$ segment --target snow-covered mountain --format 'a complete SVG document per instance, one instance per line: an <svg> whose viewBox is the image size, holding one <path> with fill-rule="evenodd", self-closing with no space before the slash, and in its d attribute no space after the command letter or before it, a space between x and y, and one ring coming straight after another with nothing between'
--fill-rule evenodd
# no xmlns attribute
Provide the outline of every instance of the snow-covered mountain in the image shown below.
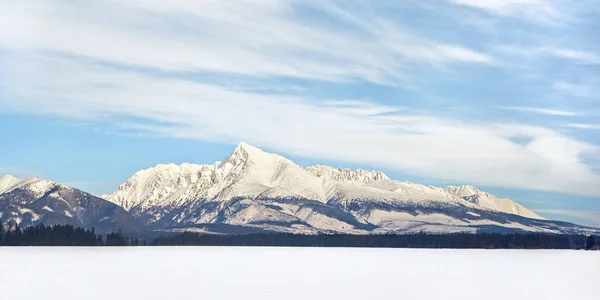
<svg viewBox="0 0 600 300"><path fill-rule="evenodd" d="M445 189L445 191L451 194L462 198L468 201L476 204L480 207L492 210L513 214L536 219L542 219L540 216L523 206L509 199L503 198L498 198L491 194L481 191L473 186L465 185L467 186L450 186Z"/></svg>
<svg viewBox="0 0 600 300"><path fill-rule="evenodd" d="M198 231L266 230L270 231L308 233L327 232L360 233L396 233L421 231L440 232L513 231L574 232L593 230L568 223L546 220L513 200L499 198L470 186L442 188L392 180L380 172L372 171L341 169L325 166L302 167L279 155L268 153L242 142L224 161L208 165L161 165L137 172L114 192L105 198L129 211L144 224L154 229L177 228L193 228Z"/></svg>
<svg viewBox="0 0 600 300"><path fill-rule="evenodd" d="M87 228L94 228L98 232L116 231L120 229L127 230L139 230L140 226L136 219L119 206L100 198L73 188L51 181L33 177L23 180L10 175L0 176L0 224L17 224L21 227L42 223L46 225L67 224Z"/></svg>

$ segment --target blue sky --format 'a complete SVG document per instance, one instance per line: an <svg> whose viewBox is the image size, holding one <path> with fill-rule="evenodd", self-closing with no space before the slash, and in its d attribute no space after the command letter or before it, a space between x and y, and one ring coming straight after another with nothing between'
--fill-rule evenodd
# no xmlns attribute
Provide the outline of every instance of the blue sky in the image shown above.
<svg viewBox="0 0 600 300"><path fill-rule="evenodd" d="M108 193L137 170L161 163L210 163L226 156L240 140L288 157L305 166L318 163L351 168L381 169L392 178L430 184L474 184L498 195L514 199L546 216L600 226L600 35L594 34L600 26L600 1L553 0L305 1L262 0L202 1L117 0L103 1L0 1L0 167L0 172L25 177L33 175L67 183L97 194Z"/></svg>

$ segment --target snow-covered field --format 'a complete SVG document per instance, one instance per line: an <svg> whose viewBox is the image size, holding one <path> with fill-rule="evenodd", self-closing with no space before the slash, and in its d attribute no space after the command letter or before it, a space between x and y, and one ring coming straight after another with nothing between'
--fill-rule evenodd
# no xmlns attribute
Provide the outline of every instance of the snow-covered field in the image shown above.
<svg viewBox="0 0 600 300"><path fill-rule="evenodd" d="M166 248L143 247L139 248L6 248L0 248L0 299L212 299L291 299L345 299L461 299L529 299L600 299L596 286L600 280L600 252L569 251L468 250L353 249L307 248L180 247Z"/></svg>

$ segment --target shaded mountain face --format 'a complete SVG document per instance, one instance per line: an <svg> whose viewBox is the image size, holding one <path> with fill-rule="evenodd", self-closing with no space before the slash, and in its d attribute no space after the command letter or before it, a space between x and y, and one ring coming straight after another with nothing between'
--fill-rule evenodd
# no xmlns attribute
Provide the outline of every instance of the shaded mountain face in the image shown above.
<svg viewBox="0 0 600 300"><path fill-rule="evenodd" d="M140 229L138 221L129 213L121 207L103 199L73 188L47 180L32 178L22 180L9 175L0 177L0 222L5 225L10 224L18 224L20 228L41 223L47 225L66 224L86 228L94 228L96 232L102 233L121 230L126 231L136 231Z"/></svg>
<svg viewBox="0 0 600 300"><path fill-rule="evenodd" d="M249 228L264 231L307 233L332 232L357 234L376 233L441 232L504 232L527 231L558 233L584 233L596 230L568 223L546 220L513 200L498 198L471 186L450 187L442 188L392 180L381 172L373 171L341 169L324 166L302 167L279 155L268 153L242 142L229 157L210 165L161 165L137 172L114 192L104 198L128 210L143 224L153 229L186 228L202 232L215 232L214 228L220 228L220 233L230 233L238 230L246 232Z"/></svg>

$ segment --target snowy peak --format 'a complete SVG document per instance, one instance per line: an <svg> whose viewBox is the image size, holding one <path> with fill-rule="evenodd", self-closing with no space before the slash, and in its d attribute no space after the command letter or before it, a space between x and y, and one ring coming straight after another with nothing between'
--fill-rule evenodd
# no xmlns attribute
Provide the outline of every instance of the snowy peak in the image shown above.
<svg viewBox="0 0 600 300"><path fill-rule="evenodd" d="M11 189L22 181L22 180L14 176L10 175L2 175L4 176L0 176L0 194Z"/></svg>
<svg viewBox="0 0 600 300"><path fill-rule="evenodd" d="M4 182L11 181L18 181L22 180L12 175L8 174L5 175L1 176L0 177L0 184Z"/></svg>
<svg viewBox="0 0 600 300"><path fill-rule="evenodd" d="M290 161L285 158L279 155L271 153L268 153L258 148L248 144L242 141L229 156L225 159L221 165L222 166L227 163L228 163L234 166L238 166L252 162L256 164L264 164L274 160L281 160Z"/></svg>
<svg viewBox="0 0 600 300"><path fill-rule="evenodd" d="M194 184L200 180L204 170L210 170L216 167L213 165L198 165L186 163L181 165L171 164L159 164L154 167L142 170L137 172L117 189L113 194L102 197L122 207L127 210L131 210L135 205L149 206L153 205L162 200L176 191L187 187Z"/></svg>
<svg viewBox="0 0 600 300"><path fill-rule="evenodd" d="M271 153L268 153L264 151L263 150L248 144L244 142L240 142L235 149L233 153L233 154L238 153L244 153L247 155L271 155Z"/></svg>
<svg viewBox="0 0 600 300"><path fill-rule="evenodd" d="M313 174L321 178L343 182L357 183L361 183L365 184L373 181L386 180L390 180L384 173L377 171L368 171L360 169L354 171L350 169L346 168L335 168L327 166L321 165L315 165L317 166L305 167L304 169Z"/></svg>
<svg viewBox="0 0 600 300"><path fill-rule="evenodd" d="M290 197L301 197L316 200L324 200L324 194L322 186L322 180L308 172L285 157L272 153L268 153L246 143L240 143L229 157L219 167L218 172L223 173L223 181L218 185L221 190L218 194L218 200L227 200L240 197L252 198L260 196L279 194L283 191Z"/></svg>
<svg viewBox="0 0 600 300"><path fill-rule="evenodd" d="M55 187L59 186L62 188L67 188L67 187L52 181L44 179L39 179L34 177L25 180L24 183L19 187L26 188L36 196L36 197L40 197L48 192Z"/></svg>
<svg viewBox="0 0 600 300"><path fill-rule="evenodd" d="M464 197L475 195L482 193L480 190L473 186L469 185L464 185L460 186L449 186L444 190L449 193L455 196L463 198Z"/></svg>
<svg viewBox="0 0 600 300"><path fill-rule="evenodd" d="M480 207L491 210L518 215L535 219L544 219L544 218L523 206L509 199L499 198L489 193L480 190L473 186L467 185L461 186L449 186L444 190L448 193L461 198Z"/></svg>
<svg viewBox="0 0 600 300"><path fill-rule="evenodd" d="M22 180L14 176L10 175L7 175L0 177L0 194L9 192L13 190L21 188L26 190L33 194L34 196L38 197L44 194L54 187L59 186L65 187L58 183L48 180L44 179L40 179L36 177L30 177L24 180Z"/></svg>

